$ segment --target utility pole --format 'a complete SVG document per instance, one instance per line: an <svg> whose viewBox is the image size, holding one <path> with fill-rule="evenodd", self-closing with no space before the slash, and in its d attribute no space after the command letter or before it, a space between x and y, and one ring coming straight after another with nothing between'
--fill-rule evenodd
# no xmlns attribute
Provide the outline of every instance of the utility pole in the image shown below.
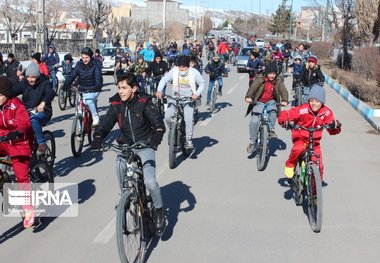
<svg viewBox="0 0 380 263"><path fill-rule="evenodd" d="M163 38L165 42L166 40L166 0L163 0L163 23L162 21L163 25L162 29L163 31Z"/></svg>
<svg viewBox="0 0 380 263"><path fill-rule="evenodd" d="M44 16L45 10L45 0L37 0L37 27L36 34L37 32L36 39L36 51L38 51L43 53L45 50L46 39L45 24L45 20Z"/></svg>
<svg viewBox="0 0 380 263"><path fill-rule="evenodd" d="M194 22L195 20L194 25L195 26L194 33L194 40L198 39L197 38L197 25L198 27L197 23L198 9L198 0L196 0L195 12L194 17Z"/></svg>
<svg viewBox="0 0 380 263"><path fill-rule="evenodd" d="M289 34L288 38L290 39L292 38L292 34L293 20L293 0L291 0L290 15L290 21L289 30Z"/></svg>

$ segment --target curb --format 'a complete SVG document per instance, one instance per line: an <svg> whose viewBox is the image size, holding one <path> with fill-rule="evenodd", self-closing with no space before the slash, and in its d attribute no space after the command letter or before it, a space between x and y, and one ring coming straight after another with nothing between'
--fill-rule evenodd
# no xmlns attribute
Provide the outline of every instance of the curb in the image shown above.
<svg viewBox="0 0 380 263"><path fill-rule="evenodd" d="M358 112L379 132L380 132L380 126L376 122L375 117L380 117L380 110L374 109L369 106L368 105L352 95L346 88L337 83L329 76L325 73L323 71L323 73L325 77L325 82L333 89L343 98Z"/></svg>

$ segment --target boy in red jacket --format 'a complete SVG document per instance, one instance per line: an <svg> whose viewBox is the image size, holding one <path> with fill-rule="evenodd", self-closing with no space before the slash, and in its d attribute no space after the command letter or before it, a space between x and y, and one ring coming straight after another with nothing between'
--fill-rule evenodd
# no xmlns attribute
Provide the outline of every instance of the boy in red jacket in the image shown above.
<svg viewBox="0 0 380 263"><path fill-rule="evenodd" d="M325 105L325 91L323 87L318 85L313 85L308 96L308 103L303 104L286 111L281 111L278 117L278 123L285 128L289 122L293 122L298 125L306 127L315 127L327 124L333 124L333 128L327 129L330 135L335 135L341 133L341 123L337 120L334 119L332 110ZM287 178L292 178L294 174L294 168L296 165L298 159L304 152L308 143L309 132L298 128L297 130L292 130L292 140L294 144L287 161L285 165L285 174ZM322 154L320 146L320 142L323 130L319 130L314 133L314 150L316 154L320 155L320 169L322 180L323 178L323 169Z"/></svg>

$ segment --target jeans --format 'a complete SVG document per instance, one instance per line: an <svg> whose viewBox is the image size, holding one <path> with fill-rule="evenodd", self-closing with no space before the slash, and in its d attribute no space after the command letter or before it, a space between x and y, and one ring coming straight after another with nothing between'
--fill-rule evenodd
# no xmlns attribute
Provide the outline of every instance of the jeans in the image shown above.
<svg viewBox="0 0 380 263"><path fill-rule="evenodd" d="M218 83L218 92L221 92L222 91L223 83L223 79L220 75L216 80L214 79L210 79L209 84L209 86L207 96L207 101L208 103L211 99L211 95L214 83L217 79Z"/></svg>
<svg viewBox="0 0 380 263"><path fill-rule="evenodd" d="M133 150L135 154L137 154L140 158L143 166L144 182L147 189L152 197L154 207L158 209L162 208L163 204L160 187L156 179L156 170L155 151L150 148L145 148L147 149ZM116 159L116 170L118 178L119 185L121 185L124 176L124 172L126 168L126 161L122 155L118 155Z"/></svg>
<svg viewBox="0 0 380 263"><path fill-rule="evenodd" d="M47 143L43 134L42 127L45 126L48 121L48 118L45 112L38 112L37 114L33 115L30 116L30 119L31 125L35 134L37 141L38 144L42 144Z"/></svg>
<svg viewBox="0 0 380 263"><path fill-rule="evenodd" d="M194 107L193 103L186 103L182 106L184 110L184 116L186 135L186 140L188 141L192 139L193 135L193 123ZM169 128L171 124L171 118L173 115L175 111L175 104L170 103L170 99L168 102L168 107L165 112L165 121L167 124Z"/></svg>
<svg viewBox="0 0 380 263"><path fill-rule="evenodd" d="M146 80L145 77L144 77L141 75L138 74L136 75L137 81L139 84L139 88L140 92L144 93L146 92L145 88L146 84Z"/></svg>
<svg viewBox="0 0 380 263"><path fill-rule="evenodd" d="M89 108L93 117L96 116L98 116L96 102L97 104L97 97L99 96L99 92L90 92L88 93L83 93L83 100L84 102Z"/></svg>
<svg viewBox="0 0 380 263"><path fill-rule="evenodd" d="M51 66L49 66L48 69L51 76L52 83L52 87L55 93L56 91L57 93L57 81L58 83L57 75L57 71Z"/></svg>
<svg viewBox="0 0 380 263"><path fill-rule="evenodd" d="M251 143L256 142L257 138L259 124L260 120L260 115L258 114L262 114L264 110L265 104L268 114L269 126L269 130L273 130L274 132L277 113L277 108L276 101L274 100L270 100L269 102L265 103L257 102L257 104L253 107L251 115L251 119L249 125L249 131L250 139Z"/></svg>

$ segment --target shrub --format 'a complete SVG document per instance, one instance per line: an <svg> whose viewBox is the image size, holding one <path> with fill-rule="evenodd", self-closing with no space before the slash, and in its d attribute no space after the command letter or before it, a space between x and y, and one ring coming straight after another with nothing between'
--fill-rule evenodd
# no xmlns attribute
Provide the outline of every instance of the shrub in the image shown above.
<svg viewBox="0 0 380 263"><path fill-rule="evenodd" d="M343 85L350 91L352 95L361 100L364 102L369 102L373 104L378 105L380 104L380 87L377 86L368 82L367 82L353 73L347 72L344 73L346 74L342 74L340 78L341 78L342 85Z"/></svg>
<svg viewBox="0 0 380 263"><path fill-rule="evenodd" d="M376 72L376 64L378 64L378 58L380 54L378 48L372 47L365 47L367 48L362 48L354 52L353 56L352 57L352 70L356 73L368 80L371 79L375 79L374 72L375 70Z"/></svg>
<svg viewBox="0 0 380 263"><path fill-rule="evenodd" d="M333 79L337 79L338 75L338 71L335 67L334 70L333 68L331 72L331 76Z"/></svg>
<svg viewBox="0 0 380 263"><path fill-rule="evenodd" d="M376 61L373 66L372 69L372 74L374 79L377 83L377 84L380 88L380 60L376 59Z"/></svg>
<svg viewBox="0 0 380 263"><path fill-rule="evenodd" d="M333 47L331 43L325 42L314 42L309 49L312 53L317 55L318 57L318 59L327 59L330 57L333 50Z"/></svg>
<svg viewBox="0 0 380 263"><path fill-rule="evenodd" d="M343 64L345 67L344 69L346 70L350 70L351 68L352 54L348 53L348 57L347 55L344 59ZM337 57L336 65L340 68L343 68L342 63L342 51Z"/></svg>

